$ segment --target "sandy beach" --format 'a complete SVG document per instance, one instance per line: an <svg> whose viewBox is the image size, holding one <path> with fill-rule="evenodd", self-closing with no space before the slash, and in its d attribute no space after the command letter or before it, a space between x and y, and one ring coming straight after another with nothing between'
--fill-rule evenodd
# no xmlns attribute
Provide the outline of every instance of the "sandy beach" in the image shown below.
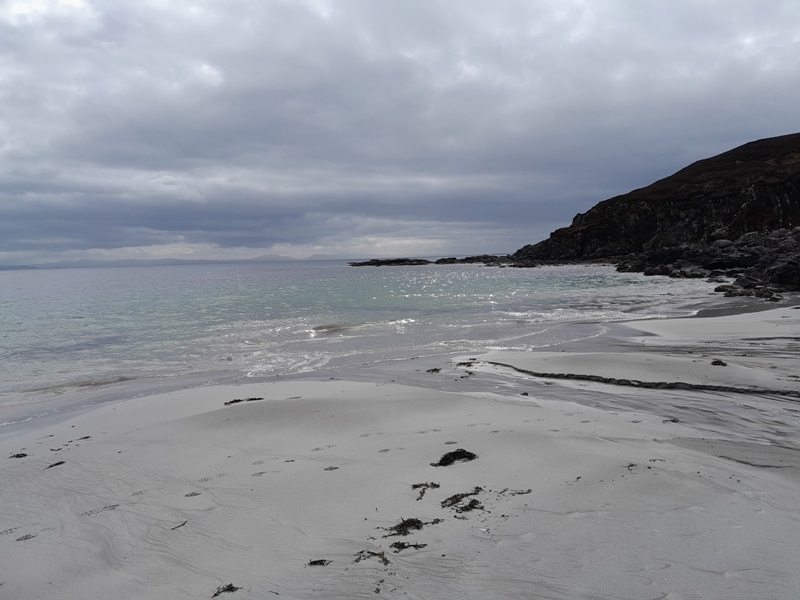
<svg viewBox="0 0 800 600"><path fill-rule="evenodd" d="M545 598L562 599L795 599L800 589L800 383L798 364L800 310L787 307L738 315L628 323L625 337L609 340L607 351L577 352L501 352L459 358L427 374L432 382L449 377L449 391L388 381L295 380L190 389L107 404L39 428L12 432L0 437L0 598L100 599L105 598L404 598L427 599Z"/></svg>

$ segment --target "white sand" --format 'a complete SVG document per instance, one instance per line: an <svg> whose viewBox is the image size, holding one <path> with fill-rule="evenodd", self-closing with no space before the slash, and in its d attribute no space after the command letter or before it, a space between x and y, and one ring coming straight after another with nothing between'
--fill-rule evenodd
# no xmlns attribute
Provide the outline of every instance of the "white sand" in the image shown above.
<svg viewBox="0 0 800 600"><path fill-rule="evenodd" d="M790 396L645 389L588 382L530 377L479 361L471 378L459 379L466 367L444 366L438 377L455 377L464 392L457 393L391 384L310 381L203 388L110 404L37 431L0 437L0 598L98 599L103 598L208 598L229 582L240 589L220 594L221 600L253 598L389 598L795 599L800 588L800 455L798 447L800 404ZM530 370L592 374L643 381L675 381L797 392L800 386L785 363L796 358L790 338L800 339L799 311L779 310L731 317L631 324L648 336L632 339L629 353L583 354L494 353L486 358ZM676 349L717 340L713 350L748 347L749 357L681 355ZM720 416L712 436L691 420L694 403L714 402ZM443 467L429 465L458 447L477 453L479 459ZM637 410L621 403L614 411L586 406L584 400L614 397L640 400ZM461 514L440 504L455 494L471 492L457 506L476 500L480 507ZM407 536L385 536L403 519L420 519L426 525ZM664 406L684 406L680 422L664 422ZM224 406L225 401L256 396L263 400ZM420 497L416 483L439 483ZM421 546L394 552L395 541ZM724 360L728 366L711 366L712 357Z"/></svg>

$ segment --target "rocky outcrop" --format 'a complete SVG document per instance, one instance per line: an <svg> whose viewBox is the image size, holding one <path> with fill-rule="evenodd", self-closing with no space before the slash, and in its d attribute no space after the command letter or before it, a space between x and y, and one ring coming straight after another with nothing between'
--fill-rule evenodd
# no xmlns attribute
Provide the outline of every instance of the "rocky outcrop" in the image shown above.
<svg viewBox="0 0 800 600"><path fill-rule="evenodd" d="M747 291L746 284L756 282L753 287L766 284L783 289L800 289L800 134L792 134L749 143L714 157L699 161L647 187L601 202L590 210L575 217L571 225L553 232L547 240L521 248L511 256L519 262L585 261L602 259L616 262L621 270L678 276L705 276L713 273L743 276L738 287Z"/></svg>
<svg viewBox="0 0 800 600"><path fill-rule="evenodd" d="M461 259L455 258L441 258L435 261L435 264L481 264L490 266L506 265L514 261L510 255L496 255L482 254L484 255L470 256Z"/></svg>
<svg viewBox="0 0 800 600"><path fill-rule="evenodd" d="M372 259L365 261L358 261L347 263L351 266L413 266L433 264L432 261L424 259L398 258L393 258L391 259Z"/></svg>
<svg viewBox="0 0 800 600"><path fill-rule="evenodd" d="M483 254L485 255L470 256L463 258L457 258L453 257L436 259L436 261L432 261L424 259L401 258L381 259L372 259L365 261L353 262L347 263L351 266L413 266L434 264L438 265L457 264L481 264L489 266L504 266L512 263L516 266L517 261L509 255L495 255Z"/></svg>

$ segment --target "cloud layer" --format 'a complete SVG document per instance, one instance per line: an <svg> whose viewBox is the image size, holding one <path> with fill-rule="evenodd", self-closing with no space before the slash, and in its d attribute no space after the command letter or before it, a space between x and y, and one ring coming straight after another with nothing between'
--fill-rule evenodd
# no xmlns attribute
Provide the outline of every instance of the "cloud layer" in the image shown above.
<svg viewBox="0 0 800 600"><path fill-rule="evenodd" d="M62 258L245 257L271 252L301 257L320 252L350 257L505 252L538 240L601 200L650 183L690 163L752 140L800 130L796 106L800 84L800 4L791 0L766 4L752 0L645 2L566 0L430 1L318 0L163 1L11 0L0 7L0 264L32 263Z"/></svg>

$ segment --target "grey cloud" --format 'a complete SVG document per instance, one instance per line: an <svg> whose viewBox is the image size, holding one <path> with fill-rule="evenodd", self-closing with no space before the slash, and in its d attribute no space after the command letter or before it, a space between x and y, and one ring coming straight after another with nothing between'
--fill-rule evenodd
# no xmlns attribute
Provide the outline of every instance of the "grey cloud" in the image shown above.
<svg viewBox="0 0 800 600"><path fill-rule="evenodd" d="M88 250L180 243L269 250L273 244L346 247L348 236L436 236L451 252L506 251L536 240L601 199L647 184L692 162L753 139L799 130L794 106L800 87L800 42L794 32L800 17L800 4L776 1L769 11L750 1L657 3L550 1L458 2L203 2L151 4L119 1L55 9L27 17L0 12L0 134L0 252Z"/></svg>

